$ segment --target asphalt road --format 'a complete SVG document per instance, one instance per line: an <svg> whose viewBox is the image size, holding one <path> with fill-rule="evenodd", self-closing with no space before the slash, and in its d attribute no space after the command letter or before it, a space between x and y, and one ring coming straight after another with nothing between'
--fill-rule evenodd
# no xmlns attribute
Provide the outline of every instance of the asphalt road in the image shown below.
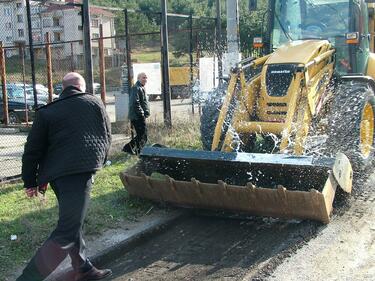
<svg viewBox="0 0 375 281"><path fill-rule="evenodd" d="M171 111L172 119L182 117L188 114L192 114L192 108L191 99L171 99ZM151 114L150 120L162 121L164 117L163 116L164 109L163 108L163 101L161 100L149 101ZM106 97L106 108L112 123L116 121L115 106L115 96L116 92L110 92ZM199 112L199 105L195 105L194 110L195 114Z"/></svg>
<svg viewBox="0 0 375 281"><path fill-rule="evenodd" d="M0 174L0 180L6 177L12 177L21 174L21 158L23 153L24 145L27 137L27 133L20 133L15 130L9 130L1 128L0 131L0 167L1 165Z"/></svg>
<svg viewBox="0 0 375 281"><path fill-rule="evenodd" d="M375 174L368 181L356 183L356 192L351 197L341 201L336 206L331 222L327 225L311 221L283 220L269 218L249 217L245 219L238 219L219 217L193 216L181 221L167 231L154 236L150 240L106 265L112 269L114 274L109 280L124 281L137 280L163 280L167 281L190 280L243 280L298 281L303 280L316 281L327 280L373 281L375 274L375 222L373 218L375 213Z"/></svg>

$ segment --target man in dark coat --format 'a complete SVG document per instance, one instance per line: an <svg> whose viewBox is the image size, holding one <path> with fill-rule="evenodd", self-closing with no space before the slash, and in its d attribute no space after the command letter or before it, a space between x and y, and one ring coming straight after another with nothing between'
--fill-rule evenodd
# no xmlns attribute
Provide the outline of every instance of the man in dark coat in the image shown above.
<svg viewBox="0 0 375 281"><path fill-rule="evenodd" d="M138 74L137 80L136 84L132 88L129 97L129 112L128 116L132 126L136 132L136 136L127 144L123 147L123 151L132 154L139 154L141 150L147 141L147 133L146 120L150 115L149 106L144 86L147 82L147 78L146 74L142 72Z"/></svg>
<svg viewBox="0 0 375 281"><path fill-rule="evenodd" d="M57 198L59 207L59 220L56 228L24 269L22 274L16 281L40 281L44 279L69 255L71 259L74 274L73 281L98 280L111 275L110 269L100 270L92 265L85 255L85 246L82 229L90 197L92 178L96 171L102 168L107 156L111 142L111 133L110 122L101 100L91 94L85 93L85 82L82 76L75 72L66 74L63 80L63 90L59 99L38 109L32 128L28 136L22 159L22 176L27 197L37 196L39 192L44 194L49 182Z"/></svg>

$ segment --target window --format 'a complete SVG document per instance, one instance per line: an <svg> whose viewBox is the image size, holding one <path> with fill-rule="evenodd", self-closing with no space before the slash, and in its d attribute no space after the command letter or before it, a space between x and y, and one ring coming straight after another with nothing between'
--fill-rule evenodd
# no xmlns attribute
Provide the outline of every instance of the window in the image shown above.
<svg viewBox="0 0 375 281"><path fill-rule="evenodd" d="M95 39L99 38L99 34L97 33L93 33L92 36L93 39Z"/></svg>
<svg viewBox="0 0 375 281"><path fill-rule="evenodd" d="M6 29L11 29L12 28L12 24L9 22L5 24Z"/></svg>
<svg viewBox="0 0 375 281"><path fill-rule="evenodd" d="M22 29L18 29L18 36L20 37L24 37L24 30Z"/></svg>
<svg viewBox="0 0 375 281"><path fill-rule="evenodd" d="M35 14L39 13L39 7L37 6L33 6L35 7L31 7L31 13L34 14Z"/></svg>
<svg viewBox="0 0 375 281"><path fill-rule="evenodd" d="M4 15L7 16L11 16L12 14L11 8L4 8Z"/></svg>
<svg viewBox="0 0 375 281"><path fill-rule="evenodd" d="M39 42L43 41L41 39L41 34L38 32L34 32L32 33L33 41L35 42Z"/></svg>
<svg viewBox="0 0 375 281"><path fill-rule="evenodd" d="M59 27L60 25L60 18L58 18L54 17L53 20L53 26L55 27Z"/></svg>
<svg viewBox="0 0 375 281"><path fill-rule="evenodd" d="M83 26L81 25L79 25L78 28L78 30L82 31L83 30Z"/></svg>
<svg viewBox="0 0 375 281"><path fill-rule="evenodd" d="M40 28L41 27L40 20L38 19L32 19L32 28Z"/></svg>
<svg viewBox="0 0 375 281"><path fill-rule="evenodd" d="M11 36L7 36L6 39L7 42L11 42L12 41L12 37Z"/></svg>
<svg viewBox="0 0 375 281"><path fill-rule="evenodd" d="M43 19L43 27L51 27L52 25L52 23L50 19Z"/></svg>
<svg viewBox="0 0 375 281"><path fill-rule="evenodd" d="M23 23L23 15L17 15L17 22L19 23Z"/></svg>
<svg viewBox="0 0 375 281"><path fill-rule="evenodd" d="M16 6L18 9L22 7L22 3L16 3Z"/></svg>
<svg viewBox="0 0 375 281"><path fill-rule="evenodd" d="M99 20L95 19L92 19L91 22L91 26L93 27L97 27L95 28L99 27Z"/></svg>
<svg viewBox="0 0 375 281"><path fill-rule="evenodd" d="M54 41L61 41L61 33L57 32L54 32Z"/></svg>

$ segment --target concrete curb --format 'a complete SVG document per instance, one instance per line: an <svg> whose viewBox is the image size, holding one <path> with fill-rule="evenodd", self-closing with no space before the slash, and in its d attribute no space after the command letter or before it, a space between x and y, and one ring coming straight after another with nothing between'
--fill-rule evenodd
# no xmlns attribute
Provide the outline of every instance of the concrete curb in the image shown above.
<svg viewBox="0 0 375 281"><path fill-rule="evenodd" d="M180 210L176 211L173 211L165 217L161 217L147 223L142 227L136 230L125 238L104 248L89 256L90 261L96 266L100 268L104 267L104 266L122 255L125 251L129 251L142 244L142 243L151 239L153 234L159 234L166 230L171 226L179 219L188 216L188 212ZM47 277L45 281L62 281L71 280L73 272L69 259L67 257L53 273Z"/></svg>
<svg viewBox="0 0 375 281"><path fill-rule="evenodd" d="M161 233L166 230L171 226L178 220L189 215L187 212L181 212L176 212L169 216L152 222L145 228L135 233L117 244L105 249L89 258L95 266L102 267L106 264L121 256L124 252L129 251L140 245L151 238L153 234L157 234Z"/></svg>

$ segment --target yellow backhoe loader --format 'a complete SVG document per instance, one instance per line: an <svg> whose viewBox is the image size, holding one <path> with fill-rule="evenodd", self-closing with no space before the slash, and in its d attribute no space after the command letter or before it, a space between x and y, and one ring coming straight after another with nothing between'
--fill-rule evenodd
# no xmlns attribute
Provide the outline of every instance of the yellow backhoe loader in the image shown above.
<svg viewBox="0 0 375 281"><path fill-rule="evenodd" d="M346 192L351 193L353 175L370 165L373 159L375 96L375 55L370 52L374 44L369 32L369 26L373 29L373 5L361 0L271 0L268 6L270 34L269 39L270 54L257 59L248 58L242 61L233 69L225 91L217 91L206 104L201 119L202 144L207 151L187 151L163 148L148 147L143 150L138 164L121 174L121 179L130 194L153 200L189 207L230 210L265 216L310 219L328 223L337 186Z"/></svg>

